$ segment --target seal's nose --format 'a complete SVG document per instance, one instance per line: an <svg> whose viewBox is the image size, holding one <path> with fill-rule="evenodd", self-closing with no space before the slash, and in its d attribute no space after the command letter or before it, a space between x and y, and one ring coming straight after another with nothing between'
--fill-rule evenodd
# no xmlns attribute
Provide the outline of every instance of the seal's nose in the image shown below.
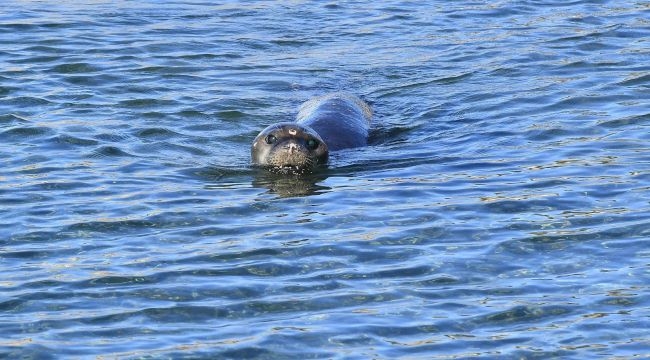
<svg viewBox="0 0 650 360"><path fill-rule="evenodd" d="M292 153L298 150L298 148L297 144L292 142L288 144L288 150L291 154Z"/></svg>

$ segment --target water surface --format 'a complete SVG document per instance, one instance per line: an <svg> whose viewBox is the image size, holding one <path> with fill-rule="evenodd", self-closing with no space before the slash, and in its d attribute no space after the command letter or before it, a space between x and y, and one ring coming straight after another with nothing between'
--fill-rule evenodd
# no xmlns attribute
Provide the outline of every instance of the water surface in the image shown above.
<svg viewBox="0 0 650 360"><path fill-rule="evenodd" d="M341 2L251 1L237 3L132 1L100 2L9 1L0 15L0 330L0 358L54 358L382 358L629 358L650 356L648 281L650 212L650 7L645 1L528 1ZM257 133L270 123L291 120L301 102L330 91L350 91L371 102L375 113L370 147L334 152L329 169L307 178L269 176L249 168L249 145Z"/></svg>

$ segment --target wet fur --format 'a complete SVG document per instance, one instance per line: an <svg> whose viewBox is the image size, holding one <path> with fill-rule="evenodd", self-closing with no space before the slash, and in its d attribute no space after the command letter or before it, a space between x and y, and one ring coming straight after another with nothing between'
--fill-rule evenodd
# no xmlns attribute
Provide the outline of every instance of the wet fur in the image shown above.
<svg viewBox="0 0 650 360"><path fill-rule="evenodd" d="M312 171L321 165L327 162L329 151L366 146L372 113L368 105L356 96L343 93L333 93L311 99L300 106L296 122L273 124L263 130L254 140L251 150L252 164L266 167L274 172L302 174ZM309 149L309 141L318 143L318 147ZM278 142L268 143L269 135L273 135Z"/></svg>

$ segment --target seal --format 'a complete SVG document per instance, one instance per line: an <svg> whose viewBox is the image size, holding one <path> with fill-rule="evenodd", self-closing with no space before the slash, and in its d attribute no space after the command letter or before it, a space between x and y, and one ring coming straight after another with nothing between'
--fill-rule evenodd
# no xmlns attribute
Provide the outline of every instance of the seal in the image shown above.
<svg viewBox="0 0 650 360"><path fill-rule="evenodd" d="M345 93L332 93L311 99L300 106L295 122L284 122L271 125L261 131L254 140L251 149L252 164L267 168L273 172L302 174L312 172L317 168L327 163L330 151L366 146L371 120L372 112L368 104L356 96Z"/></svg>

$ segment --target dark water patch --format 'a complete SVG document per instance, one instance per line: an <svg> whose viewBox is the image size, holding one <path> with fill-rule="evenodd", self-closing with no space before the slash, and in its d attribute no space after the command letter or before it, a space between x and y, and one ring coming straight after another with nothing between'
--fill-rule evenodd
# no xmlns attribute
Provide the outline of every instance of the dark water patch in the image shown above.
<svg viewBox="0 0 650 360"><path fill-rule="evenodd" d="M19 96L17 97L11 97L3 101L5 105L9 105L14 106L17 108L32 107L36 107L50 105L53 103L43 98L27 96Z"/></svg>
<svg viewBox="0 0 650 360"><path fill-rule="evenodd" d="M244 119L250 115L237 110L225 110L223 111L217 112L215 115L220 119L222 119L226 121L235 121L239 120Z"/></svg>
<svg viewBox="0 0 650 360"><path fill-rule="evenodd" d="M323 179L319 173L307 175L296 175L278 174L270 172L265 169L254 169L254 178L252 185L257 188L268 189L269 193L283 197L304 196L317 194L320 192L326 191L330 188L318 184L319 180Z"/></svg>
<svg viewBox="0 0 650 360"><path fill-rule="evenodd" d="M111 83L115 81L116 77L109 75L91 75L87 76L66 76L63 80L71 84L79 86L104 86ZM89 98L92 95L88 95Z"/></svg>
<svg viewBox="0 0 650 360"><path fill-rule="evenodd" d="M50 69L51 72L62 74L80 74L93 73L101 71L101 69L91 64L87 63L66 63L57 65Z"/></svg>
<svg viewBox="0 0 650 360"><path fill-rule="evenodd" d="M577 223L577 224L566 225L560 222L554 223L543 224L540 229L532 231L528 237L519 239L513 239L501 242L498 246L499 251L508 251L517 254L529 254L565 251L585 246L596 245L604 240L616 239L625 240L621 237L630 238L644 234L643 228L648 223L643 223L626 226L621 226L612 228L603 226L609 222L606 218L604 224L602 219L595 219L590 221L585 221L584 224ZM630 234L630 229L636 230L634 235ZM592 247L589 251L596 252Z"/></svg>
<svg viewBox="0 0 650 360"><path fill-rule="evenodd" d="M574 312L573 308L566 306L542 306L522 305L503 311L496 312L473 320L477 325L484 323L489 326L497 326L506 323L510 324L517 323L523 323L534 322L538 324L551 320L555 318L565 316Z"/></svg>
<svg viewBox="0 0 650 360"><path fill-rule="evenodd" d="M144 284L153 283L154 281L151 277L137 276L128 277L120 276L108 276L89 280L83 284L80 284L82 288L93 287L98 287L96 286L104 287L121 286L125 286L137 284Z"/></svg>
<svg viewBox="0 0 650 360"><path fill-rule="evenodd" d="M489 201L483 205L486 209L486 211L493 213L514 214L526 213L545 212L564 207L557 197L554 196L547 199L541 200L534 199L536 196L530 196L529 198L525 198L521 200L512 200L504 199ZM573 208L570 204L566 208Z"/></svg>
<svg viewBox="0 0 650 360"><path fill-rule="evenodd" d="M13 64L30 64L51 63L61 61L61 56L56 56L38 55L36 56L32 56L24 58L18 58L9 60L7 61Z"/></svg>
<svg viewBox="0 0 650 360"><path fill-rule="evenodd" d="M44 28L48 30L53 29L51 30L56 30L60 28L67 28L73 26L79 26L85 23L81 22L44 22L38 24L39 27ZM91 23L86 24L92 27L95 24Z"/></svg>
<svg viewBox="0 0 650 360"><path fill-rule="evenodd" d="M204 68L185 66L175 65L171 65L150 66L134 69L130 71L140 74L142 73L147 74L172 75L183 75L197 73L201 72ZM189 79L191 77L188 75Z"/></svg>
<svg viewBox="0 0 650 360"><path fill-rule="evenodd" d="M523 189L551 189L555 188L564 189L570 188L570 186L576 184L578 180L576 180L569 178L558 178L556 179L539 179L533 182L520 184L519 186Z"/></svg>
<svg viewBox="0 0 650 360"><path fill-rule="evenodd" d="M289 293L294 293L296 294L305 293L332 292L348 288L349 287L339 282L333 281L326 281L328 282L314 284L310 285L290 285L283 288L282 291Z"/></svg>
<svg viewBox="0 0 650 360"><path fill-rule="evenodd" d="M630 126L639 126L642 128L650 125L650 113L646 114L642 114L626 117L608 120L603 120L599 122L599 126L610 128L622 128Z"/></svg>
<svg viewBox="0 0 650 360"><path fill-rule="evenodd" d="M0 199L0 204L10 206L14 206L18 205L36 203L42 201L44 202L53 199L49 196L28 194L19 193L13 189L5 190L0 190L0 194L4 195ZM6 220L14 221L15 219L8 219Z"/></svg>
<svg viewBox="0 0 650 360"><path fill-rule="evenodd" d="M15 312L20 311L22 306L25 302L21 300L10 300L6 301L0 302L0 310L8 312Z"/></svg>
<svg viewBox="0 0 650 360"><path fill-rule="evenodd" d="M95 109L97 105L96 99L92 93L88 91L72 94L58 94L48 97L48 100L51 101L61 102L61 106L68 107L77 108L77 114L88 114L90 109L91 108ZM82 109L85 107L87 109Z"/></svg>
<svg viewBox="0 0 650 360"><path fill-rule="evenodd" d="M253 169L247 165L243 167L237 166L210 165L206 167L189 167L179 170L179 173L188 178L197 178L205 182L205 186L210 189L219 189L228 188L229 185L237 187L240 187L247 182L250 184L251 177L254 173Z"/></svg>
<svg viewBox="0 0 650 360"><path fill-rule="evenodd" d="M460 278L448 275L442 274L438 274L424 279L415 281L409 284L412 288L413 293L417 296L419 296L427 292L431 292L436 291L432 289L448 289L448 287L455 285L460 285L466 282L465 280ZM464 305L456 304L449 304L452 308L461 307ZM443 296L439 296L439 298L443 298ZM426 298L428 296L423 296Z"/></svg>
<svg viewBox="0 0 650 360"><path fill-rule="evenodd" d="M296 273L300 270L293 265L276 262L250 263L239 264L226 262L219 268L199 268L190 270L169 272L164 273L160 272L139 281L159 282L155 280L181 278L200 278L204 277L209 278L222 278L224 282L230 277L237 279L240 277L261 278L291 275Z"/></svg>
<svg viewBox="0 0 650 360"><path fill-rule="evenodd" d="M1 97L5 97L10 94L14 92L19 89L17 87L5 86L0 86L0 95Z"/></svg>
<svg viewBox="0 0 650 360"><path fill-rule="evenodd" d="M15 252L5 253L0 257L7 259L13 258L14 259L25 259L34 260L46 258L50 257L51 254L47 251L13 251Z"/></svg>
<svg viewBox="0 0 650 360"><path fill-rule="evenodd" d="M83 322L91 326L96 326L109 323L125 323L132 320L143 319L148 319L152 321L158 321L166 323L177 323L181 324L190 321L208 321L225 317L227 316L223 310L213 307L191 306L178 306L166 308L156 308L154 307L128 313L119 313L97 317L89 319L79 319Z"/></svg>
<svg viewBox="0 0 650 360"><path fill-rule="evenodd" d="M266 316L290 313L295 311L299 312L319 310L320 311L325 311L329 309L354 308L375 303L390 302L400 297L391 293L381 293L365 294L359 293L357 294L335 295L324 295L320 297L292 299L273 301L249 301L245 306L247 311L251 311L255 314Z"/></svg>
<svg viewBox="0 0 650 360"><path fill-rule="evenodd" d="M49 140L63 145L82 146L94 146L98 145L98 141L89 139L80 138L69 135L59 135L52 138Z"/></svg>
<svg viewBox="0 0 650 360"><path fill-rule="evenodd" d="M133 157L133 155L115 146L102 146L92 152L89 156L91 158L120 157Z"/></svg>
<svg viewBox="0 0 650 360"><path fill-rule="evenodd" d="M0 355L5 356L8 358L34 358L47 360L48 359L56 359L57 357L56 352L54 348L37 344L33 344L32 340L28 339L23 342L19 341L11 342L0 344Z"/></svg>
<svg viewBox="0 0 650 360"><path fill-rule="evenodd" d="M207 255L203 255L182 260L182 263L207 263L216 264L220 263L225 264L235 260L240 261L249 261L257 259L263 260L266 259L275 258L282 255L282 251L278 249L268 248L255 248L243 251L228 251L223 253Z"/></svg>
<svg viewBox="0 0 650 360"><path fill-rule="evenodd" d="M181 154L185 153L191 155L199 157L206 157L210 155L210 153L198 147L186 145L167 142L158 142L154 144L149 144L142 146L137 147L138 152L145 154L155 152L159 154L164 156L165 153L170 153Z"/></svg>
<svg viewBox="0 0 650 360"><path fill-rule="evenodd" d="M558 66L554 67L554 74L560 75L575 76L577 69L582 71L579 73L590 72L602 72L615 71L623 65L618 63L608 61L596 62L583 59L576 60L575 58L570 58L565 60Z"/></svg>
<svg viewBox="0 0 650 360"><path fill-rule="evenodd" d="M48 292L46 291L52 289L57 289L65 285L65 283L61 281L49 280L35 280L31 281L27 281L19 286L9 290L16 290L20 291L21 289L30 290L35 290L42 289L47 290L41 293L36 293L30 292L25 295L25 300L35 300L35 298L41 297ZM58 297L58 294L54 294L55 297ZM36 267L30 267L32 270ZM32 296L31 294L37 294Z"/></svg>
<svg viewBox="0 0 650 360"><path fill-rule="evenodd" d="M0 116L0 122L4 125L8 124L12 125L19 124L28 124L29 120L24 117L14 114L3 114L1 115Z"/></svg>
<svg viewBox="0 0 650 360"><path fill-rule="evenodd" d="M611 50L615 50L620 48L619 46L610 44L605 44L601 42L589 42L587 43L583 43L576 47L575 48L584 52L600 51Z"/></svg>
<svg viewBox="0 0 650 360"><path fill-rule="evenodd" d="M176 104L176 102L172 100L166 100L154 98L141 98L139 99L125 100L120 102L120 106L128 108L149 108L163 106L171 106Z"/></svg>
<svg viewBox="0 0 650 360"><path fill-rule="evenodd" d="M623 26L620 24L616 24L607 26L603 27L600 27L596 30L587 32L585 31L578 35L558 38L550 42L569 42L573 44L588 40L597 39L601 39L609 37L618 38L618 30Z"/></svg>
<svg viewBox="0 0 650 360"><path fill-rule="evenodd" d="M166 139L178 136L179 134L169 129L165 128L148 128L146 129L141 129L137 131L135 135L140 138L147 139Z"/></svg>
<svg viewBox="0 0 650 360"><path fill-rule="evenodd" d="M650 75L638 74L631 74L631 76L620 82L616 85L625 86L638 86L640 85L644 87L650 87Z"/></svg>
<svg viewBox="0 0 650 360"><path fill-rule="evenodd" d="M153 230L159 230L167 228L173 228L180 225L173 221L162 221L159 219L124 219L126 220L100 221L92 221L75 223L66 227L64 231L67 232L86 231L96 233L116 233L125 234L142 232L147 233Z"/></svg>
<svg viewBox="0 0 650 360"><path fill-rule="evenodd" d="M140 118L146 119L161 120L169 118L169 115L165 113L157 111L147 111L149 112L144 112L140 114Z"/></svg>
<svg viewBox="0 0 650 360"><path fill-rule="evenodd" d="M67 48L52 46L44 45L42 43L38 45L29 45L22 49L21 50L25 53L34 53L40 56L45 56L40 54L42 53L53 54L57 54L57 56L53 56L57 61L61 60L60 54L63 54L68 52Z"/></svg>
<svg viewBox="0 0 650 360"><path fill-rule="evenodd" d="M635 308L639 305L644 303L639 297L631 296L620 297L620 296L611 296L601 301L601 305L608 307L617 308Z"/></svg>
<svg viewBox="0 0 650 360"><path fill-rule="evenodd" d="M386 270L382 270L372 273L366 275L373 278L394 278L392 277L402 278L417 277L430 274L431 272L431 268L427 266L413 266L415 267L396 269Z"/></svg>
<svg viewBox="0 0 650 360"><path fill-rule="evenodd" d="M133 139L130 134L124 132L118 131L110 131L108 132L103 132L93 136L95 139L100 140L107 142L127 142Z"/></svg>
<svg viewBox="0 0 650 360"><path fill-rule="evenodd" d="M27 140L30 138L41 137L45 135L49 134L53 131L49 128L40 126L37 127L33 126L22 126L20 127L14 127L3 131L0 135L0 137L4 138L8 141L14 139L20 139Z"/></svg>
<svg viewBox="0 0 650 360"><path fill-rule="evenodd" d="M182 119L211 119L213 115L211 115L199 110L190 109L186 109L174 114ZM211 125L208 123L203 124L197 124L192 126L197 126L205 128L210 128L215 129L213 128L217 126L216 123ZM193 129L188 127L184 127L188 129Z"/></svg>
<svg viewBox="0 0 650 360"><path fill-rule="evenodd" d="M4 23L0 24L0 28L6 29L10 32L14 30L19 31L30 31L38 28L38 24L32 24L16 22L10 22L8 23Z"/></svg>
<svg viewBox="0 0 650 360"><path fill-rule="evenodd" d="M43 156L34 156L32 157L24 158L20 159L19 164L24 165L17 169L13 169L16 173L24 175L35 175L42 174L55 173L62 170L70 170L70 171L83 169L85 166L81 164L73 166L72 165L65 168L51 164L51 159L48 159Z"/></svg>
<svg viewBox="0 0 650 360"><path fill-rule="evenodd" d="M8 243L25 243L27 244L32 243L36 243L47 242L64 238L61 232L55 231L40 231L31 231L24 233L16 233L4 240Z"/></svg>
<svg viewBox="0 0 650 360"><path fill-rule="evenodd" d="M570 22L581 24L585 24L592 25L601 26L605 23L603 19L599 17L595 16L588 15L584 15L571 17L567 20Z"/></svg>
<svg viewBox="0 0 650 360"><path fill-rule="evenodd" d="M36 188L43 191L65 191L81 189L85 188L94 187L94 184L90 184L82 182L74 181L47 181L49 182L44 182L33 184L32 187ZM30 190L27 187L26 190Z"/></svg>
<svg viewBox="0 0 650 360"><path fill-rule="evenodd" d="M220 59L237 59L242 57L236 54L224 54L218 53L220 54L210 53L189 53L178 56L178 58L191 61L197 61L195 60L206 61L216 61Z"/></svg>

